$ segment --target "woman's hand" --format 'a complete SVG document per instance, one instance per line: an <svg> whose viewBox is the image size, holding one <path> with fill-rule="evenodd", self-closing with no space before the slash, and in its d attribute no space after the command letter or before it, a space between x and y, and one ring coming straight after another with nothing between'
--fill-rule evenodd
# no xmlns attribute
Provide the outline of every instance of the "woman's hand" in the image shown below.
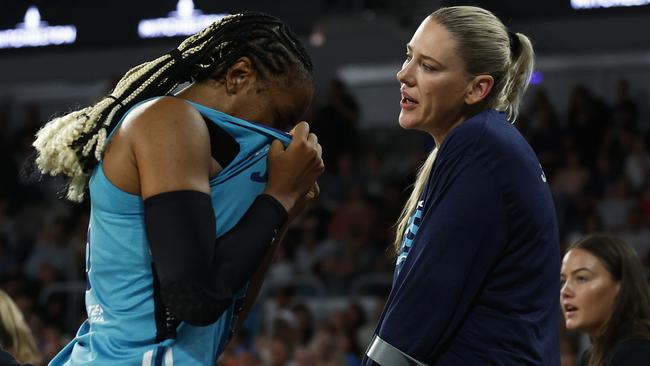
<svg viewBox="0 0 650 366"><path fill-rule="evenodd" d="M324 165L322 159L322 149L315 134L309 132L309 125L305 122L300 122L291 132L293 138L286 150L278 139L273 142L268 154L268 184L264 192L276 198L292 216L295 212L294 206L303 206L309 200L317 197L319 190L315 180L324 172ZM299 205L298 201L305 201Z"/></svg>
<svg viewBox="0 0 650 366"><path fill-rule="evenodd" d="M316 181L313 186L309 190L306 194L299 198L293 207L288 213L288 222L292 222L296 217L300 215L311 201L316 199L319 195L320 189Z"/></svg>

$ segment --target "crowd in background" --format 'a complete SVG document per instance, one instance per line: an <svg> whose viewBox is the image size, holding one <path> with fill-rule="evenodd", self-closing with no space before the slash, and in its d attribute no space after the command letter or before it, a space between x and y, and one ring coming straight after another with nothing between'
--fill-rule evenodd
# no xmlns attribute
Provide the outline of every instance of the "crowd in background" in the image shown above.
<svg viewBox="0 0 650 366"><path fill-rule="evenodd" d="M306 117L323 146L326 172L320 180L321 196L289 230L280 253L269 273L268 284L248 320L219 360L220 365L348 365L357 366L371 336L392 278L393 262L387 251L394 234L394 225L408 194L408 186L431 145L427 135L402 131L396 125L391 129L359 129L361 110L342 82L334 80ZM650 135L645 129L647 122L640 119L639 101L632 98L627 81L618 82L616 102L608 104L584 86L576 86L571 94L568 111L558 111L542 88L533 89L516 125L536 151L555 199L563 247L585 235L605 231L624 239L636 250L646 268L650 268ZM0 288L7 292L22 311L36 338L37 346L46 362L67 343L85 317L83 302L86 236L89 215L88 204L74 205L61 199L61 180L40 176L30 169L34 134L47 118L36 104L25 106L24 119L17 122L6 102L0 106L0 218ZM584 338L562 332L563 366L575 365L576 355L586 346Z"/></svg>

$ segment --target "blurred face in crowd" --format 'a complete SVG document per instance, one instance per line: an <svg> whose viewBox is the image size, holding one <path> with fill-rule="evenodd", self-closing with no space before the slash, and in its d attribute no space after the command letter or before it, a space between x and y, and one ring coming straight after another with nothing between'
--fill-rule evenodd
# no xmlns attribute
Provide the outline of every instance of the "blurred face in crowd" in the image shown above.
<svg viewBox="0 0 650 366"><path fill-rule="evenodd" d="M421 24L407 45L406 58L401 69L397 74L397 78L401 86L401 94L399 122L403 128L423 130L433 135L437 143L456 125L462 121L461 115L463 108L469 80L465 72L464 62L456 52L456 42L445 27L427 17Z"/></svg>
<svg viewBox="0 0 650 366"><path fill-rule="evenodd" d="M561 278L562 286L560 299L567 329L586 332L592 336L598 335L612 314L615 300L620 288L620 284L614 280L602 262L595 256L588 251L577 248L568 252L564 257L561 269Z"/></svg>

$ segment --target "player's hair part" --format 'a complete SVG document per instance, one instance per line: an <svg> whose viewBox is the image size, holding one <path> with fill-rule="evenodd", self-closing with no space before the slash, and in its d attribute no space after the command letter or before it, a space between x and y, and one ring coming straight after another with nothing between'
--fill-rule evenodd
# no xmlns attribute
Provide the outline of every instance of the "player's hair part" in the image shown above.
<svg viewBox="0 0 650 366"><path fill-rule="evenodd" d="M63 174L69 178L67 196L69 200L79 202L83 200L90 174L101 158L105 148L107 137L124 114L137 103L152 97L168 94L184 81L202 81L208 79L221 79L232 64L241 57L248 57L261 79L281 75L290 76L287 80L311 81L313 69L311 59L293 32L279 19L262 13L246 12L225 17L185 40L175 49L153 60L134 67L125 74L111 93L101 99L95 104L53 119L38 131L33 145L37 151L36 165L41 172L52 175Z"/></svg>
<svg viewBox="0 0 650 366"><path fill-rule="evenodd" d="M465 71L470 78L480 75L492 75L495 84L485 99L468 109L475 113L491 108L506 112L510 121L516 120L521 99L530 81L534 65L534 51L529 38L520 33L510 33L499 19L492 13L482 8L470 6L441 7L427 18L445 27L457 44L456 51L465 64ZM413 190L397 222L396 236L393 246L395 256L399 253L405 232L429 177L438 151L436 147L430 154L418 173Z"/></svg>

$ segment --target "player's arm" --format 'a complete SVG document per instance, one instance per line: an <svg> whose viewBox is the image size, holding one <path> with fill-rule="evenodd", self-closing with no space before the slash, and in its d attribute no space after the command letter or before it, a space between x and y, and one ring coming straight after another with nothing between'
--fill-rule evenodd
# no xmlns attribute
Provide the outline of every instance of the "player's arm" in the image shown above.
<svg viewBox="0 0 650 366"><path fill-rule="evenodd" d="M154 274L158 278L162 301L177 318L192 323L207 321L199 312L204 312L209 319L216 318L232 300L231 290L217 284L221 279L215 279L215 255L216 223L210 197L209 176L211 163L209 134L202 116L189 104L179 98L161 98L132 112L124 123L123 131L133 152L138 172L141 195L144 201L145 226L153 262Z"/></svg>
<svg viewBox="0 0 650 366"><path fill-rule="evenodd" d="M379 338L398 350L415 359L428 364L435 362L434 355L439 355L458 329L465 318L489 272L507 241L506 213L502 195L491 177L479 168L468 167L460 171L451 171L439 180L446 187L435 191L445 193L431 198L418 231L416 240L389 296L381 324L376 334ZM381 357L381 351L390 348L378 341L377 356Z"/></svg>
<svg viewBox="0 0 650 366"><path fill-rule="evenodd" d="M159 279L163 302L176 317L191 324L204 325L214 322L232 302L233 294L246 283L260 263L264 254L287 216L284 204L291 204L294 194L286 189L277 191L279 199L267 194L259 195L236 226L216 241L216 225L209 192L210 143L207 128L201 116L185 102L166 97L166 103L142 117L146 117L139 127L138 144L133 144L140 177L141 190L145 206L145 223L155 268ZM299 159L298 163L289 160L289 168L296 168L304 159Z"/></svg>
<svg viewBox="0 0 650 366"><path fill-rule="evenodd" d="M290 222L302 213L307 206L309 202L314 200L320 195L320 186L315 182L310 188L308 192L301 197L289 211L287 222L279 231L272 244L268 249L260 265L255 272L250 280L248 288L245 297L245 301L237 325L237 329L239 329L256 300L267 273L277 253L277 251L283 240ZM321 160L322 150L317 138L314 134L309 134L306 139L310 144L316 147L316 152L320 163L322 166L322 158ZM298 129L304 129L304 125L300 124L292 131L292 135ZM271 185L267 190L272 192L276 189ZM298 130L298 140L304 138L304 134L301 136ZM270 162L278 155L272 155ZM276 152L280 151L279 144L276 148ZM289 175L292 174L287 171L282 174ZM275 161L271 164L278 165ZM277 170L275 166L272 167Z"/></svg>
<svg viewBox="0 0 650 366"><path fill-rule="evenodd" d="M213 323L232 302L234 291L240 288L256 267L278 228L283 224L286 218L286 212L281 204L268 195L258 197L239 223L223 237L216 239L216 223L210 195L209 174L211 161L209 133L201 115L187 103L176 98L162 98L134 115L138 120L127 124L126 129L134 152L145 209L145 224L156 274L160 283L162 301L177 318L192 324L203 325ZM239 248L241 252L233 253L227 248Z"/></svg>
<svg viewBox="0 0 650 366"><path fill-rule="evenodd" d="M283 226L265 255L261 264L255 272L250 280L241 314L238 319L237 330L241 327L249 312L255 302L260 291L267 273L277 254L278 249L282 242L288 228L289 223L304 210L308 203L318 197L320 189L317 183L312 188L294 207L289 214L288 222Z"/></svg>
<svg viewBox="0 0 650 366"><path fill-rule="evenodd" d="M251 207L233 229L220 238L216 248L218 267L227 277L234 291L241 289L259 268L266 256L272 256L272 243L278 238L283 225L294 218L303 208L304 200L302 199L315 184L315 180L324 170L321 154L321 148L314 134L310 134L308 124L303 122L298 124L292 131L293 138L286 149L278 139L273 142L268 154L268 183L263 195L258 197ZM240 259L245 257L246 261Z"/></svg>

